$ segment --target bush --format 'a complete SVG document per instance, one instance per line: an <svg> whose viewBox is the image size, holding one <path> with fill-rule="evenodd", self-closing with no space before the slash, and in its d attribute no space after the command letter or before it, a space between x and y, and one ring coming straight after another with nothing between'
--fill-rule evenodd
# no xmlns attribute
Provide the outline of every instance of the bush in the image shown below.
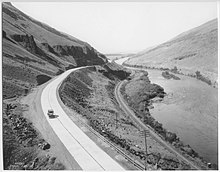
<svg viewBox="0 0 220 172"><path fill-rule="evenodd" d="M171 72L176 73L178 73L178 70L176 66L172 69L171 68Z"/></svg>
<svg viewBox="0 0 220 172"><path fill-rule="evenodd" d="M169 142L171 143L175 141L176 141L177 137L177 135L175 133L167 132L166 133L165 139Z"/></svg>
<svg viewBox="0 0 220 172"><path fill-rule="evenodd" d="M212 81L202 75L200 72L201 71L196 71L196 77L197 79L207 83L209 85L213 84L210 82Z"/></svg>
<svg viewBox="0 0 220 172"><path fill-rule="evenodd" d="M176 80L180 80L180 78L172 74L171 74L167 71L163 72L162 71L162 76L167 79L172 79L172 78ZM175 73L176 73L176 72L175 71Z"/></svg>

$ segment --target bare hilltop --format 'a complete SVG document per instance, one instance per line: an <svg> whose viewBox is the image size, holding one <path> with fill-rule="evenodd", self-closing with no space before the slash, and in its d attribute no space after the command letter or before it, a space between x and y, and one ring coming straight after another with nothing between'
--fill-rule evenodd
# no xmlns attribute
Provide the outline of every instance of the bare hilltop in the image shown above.
<svg viewBox="0 0 220 172"><path fill-rule="evenodd" d="M169 69L174 69L175 66L179 72L187 75L196 76L196 71L198 75L198 73L207 81L212 85L217 86L218 62L218 53L217 49L218 45L218 22L216 18L202 25L190 30L183 33L168 41L157 46L138 53L132 57L123 64L133 66L139 66L152 68Z"/></svg>

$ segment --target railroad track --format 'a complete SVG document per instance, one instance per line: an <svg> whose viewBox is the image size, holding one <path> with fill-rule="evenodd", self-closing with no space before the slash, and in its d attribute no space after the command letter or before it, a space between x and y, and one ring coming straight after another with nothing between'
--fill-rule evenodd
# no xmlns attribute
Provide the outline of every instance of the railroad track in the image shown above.
<svg viewBox="0 0 220 172"><path fill-rule="evenodd" d="M93 134L100 139L106 143L111 147L113 148L121 155L132 164L139 170L145 170L145 169L144 165L137 161L136 161L128 155L121 149L113 143L100 134L96 131L90 126L86 123L79 118L81 117L78 117L77 115L75 116L80 123L85 127ZM60 96L59 99L61 102ZM61 120L60 122L62 123Z"/></svg>
<svg viewBox="0 0 220 172"><path fill-rule="evenodd" d="M165 142L160 136L155 133L151 127L144 124L137 118L135 114L134 115L130 115L130 119L135 123L133 124L137 124L138 128L142 130L145 129L149 131L152 138L163 146L169 151L173 153L178 157L182 159L185 163L189 164L192 168L193 169L200 170L200 167L199 167L191 162L192 161L188 160L176 150L169 145L165 143ZM124 110L126 114L130 114L131 112L130 113L127 109L123 108L123 102L122 104L119 95L117 94L117 90L121 91L120 90L120 88L123 83L124 82L120 82L120 83L116 85L115 89L115 93L116 99L118 102L120 106Z"/></svg>

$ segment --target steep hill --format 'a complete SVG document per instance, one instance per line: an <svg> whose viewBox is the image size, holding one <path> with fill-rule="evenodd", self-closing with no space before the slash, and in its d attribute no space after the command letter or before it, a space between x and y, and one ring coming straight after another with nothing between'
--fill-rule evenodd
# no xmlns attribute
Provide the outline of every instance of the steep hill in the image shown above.
<svg viewBox="0 0 220 172"><path fill-rule="evenodd" d="M195 71L199 71L201 75L211 80L212 84L217 85L218 63L218 53L217 49L218 41L218 32L217 19L214 19L200 26L183 33L172 39L164 43L137 54L125 62L124 64L131 65L138 65L148 67L163 68L167 68L172 69L176 66L179 72L186 74L195 75Z"/></svg>
<svg viewBox="0 0 220 172"><path fill-rule="evenodd" d="M2 3L2 19L3 25L2 29L3 61L2 65L3 67L3 98L11 97L27 92L32 87L40 84L67 69L79 66L99 64L103 64L107 61L106 57L98 52L87 43L79 40L71 36L61 32L28 16L14 7L11 3Z"/></svg>

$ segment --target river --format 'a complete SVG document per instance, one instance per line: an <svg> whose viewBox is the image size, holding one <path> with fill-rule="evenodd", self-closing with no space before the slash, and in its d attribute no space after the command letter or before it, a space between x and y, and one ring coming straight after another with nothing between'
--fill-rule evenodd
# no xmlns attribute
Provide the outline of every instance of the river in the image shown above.
<svg viewBox="0 0 220 172"><path fill-rule="evenodd" d="M217 89L211 87L205 83L193 78L180 75L176 75L182 79L180 80L168 80L162 77L161 71L155 70L147 70L149 74L149 77L152 83L155 83L163 87L167 95L162 102L153 104L154 108L150 110L151 114L158 122L162 123L165 128L170 131L175 132L185 144L188 144L197 152L208 162L210 162L218 164L218 93Z"/></svg>
<svg viewBox="0 0 220 172"><path fill-rule="evenodd" d="M154 108L150 110L152 116L159 122L163 124L164 128L172 132L175 132L184 144L188 144L202 157L208 162L218 164L218 90L197 79L186 76L180 75L176 75L182 79L180 80L169 80L162 77L162 71L156 70L147 70L149 75L151 82L162 86L167 94L162 102L153 104ZM126 58L115 61L119 64L123 64L123 62L127 60Z"/></svg>

